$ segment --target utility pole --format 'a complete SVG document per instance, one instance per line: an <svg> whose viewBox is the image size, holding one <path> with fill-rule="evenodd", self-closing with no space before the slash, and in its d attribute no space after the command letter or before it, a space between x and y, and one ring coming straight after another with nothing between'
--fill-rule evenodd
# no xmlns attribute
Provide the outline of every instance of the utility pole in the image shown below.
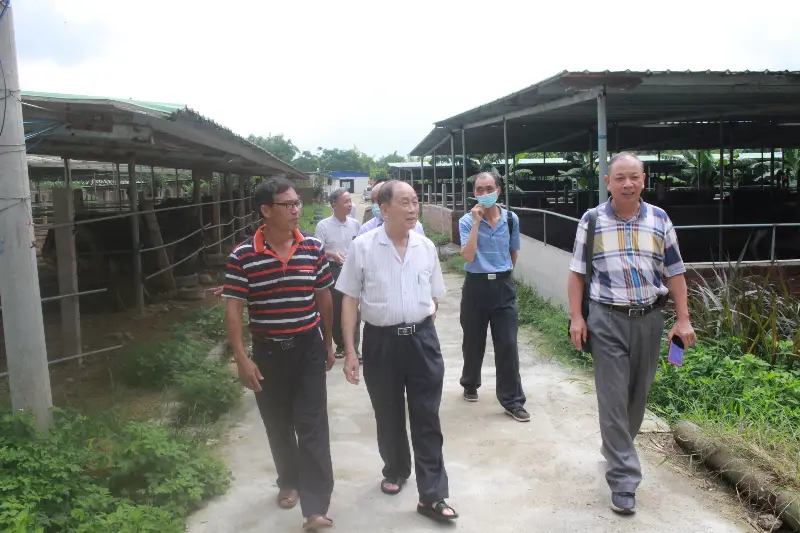
<svg viewBox="0 0 800 533"><path fill-rule="evenodd" d="M3 105L6 117L0 128L0 209L0 294L2 298L5 344L13 411L29 411L35 415L38 429L46 430L52 426L52 400L43 322L30 198L30 190L27 163L12 11L9 0L0 0L0 63L2 67Z"/></svg>

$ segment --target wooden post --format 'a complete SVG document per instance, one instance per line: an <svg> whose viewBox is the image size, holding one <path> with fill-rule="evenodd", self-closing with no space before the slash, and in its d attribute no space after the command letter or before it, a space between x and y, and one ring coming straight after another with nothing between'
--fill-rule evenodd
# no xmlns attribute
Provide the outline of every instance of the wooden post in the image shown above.
<svg viewBox="0 0 800 533"><path fill-rule="evenodd" d="M181 191L180 182L179 171L176 167L175 172L175 197L177 198L181 197Z"/></svg>
<svg viewBox="0 0 800 533"><path fill-rule="evenodd" d="M79 292L75 243L74 226L63 226L55 229L59 292L60 295L73 294ZM79 298L76 296L60 299L62 343L62 357L68 357L74 356L82 352ZM74 222L74 196L70 188L53 188L54 218L56 224L69 223Z"/></svg>
<svg viewBox="0 0 800 533"><path fill-rule="evenodd" d="M158 222L156 213L151 212L154 208L154 200L145 198L142 192L140 197L141 207L144 212L143 216L149 233L151 246L155 247L164 245ZM160 277L162 281L163 287L170 295L174 295L177 291L173 275L172 270L165 270ZM160 270L168 269L170 265L169 257L166 248L161 248L149 253L156 253L158 268Z"/></svg>
<svg viewBox="0 0 800 533"><path fill-rule="evenodd" d="M234 198L233 183L233 177L228 173L224 174L225 199L228 200L225 205L226 219L227 224L224 229L226 235L231 234L229 243L232 250L237 245L236 237L233 233L235 229L235 222L231 223L234 219L234 204L231 200Z"/></svg>
<svg viewBox="0 0 800 533"><path fill-rule="evenodd" d="M116 163L114 169L115 167L115 176L116 194L116 198L118 207L118 211L122 212L122 197L121 180L120 167L119 163Z"/></svg>
<svg viewBox="0 0 800 533"><path fill-rule="evenodd" d="M245 239L244 232L245 223L244 218L245 212L244 197L245 185L244 187L245 177L240 175L238 178L238 200L237 204L238 210L238 219L236 224L237 228L237 237L240 242Z"/></svg>
<svg viewBox="0 0 800 533"><path fill-rule="evenodd" d="M157 198L156 182L155 177L154 168L151 164L151 195L153 199Z"/></svg>
<svg viewBox="0 0 800 533"><path fill-rule="evenodd" d="M131 156L128 163L129 186L128 191L128 198L131 215L130 215L132 238L133 268L134 298L136 314L144 315L144 291L142 275L141 251L139 228L138 203L138 192L136 176L135 157Z"/></svg>
<svg viewBox="0 0 800 533"><path fill-rule="evenodd" d="M221 245L220 241L222 237L222 228L220 227L221 221L221 205L220 207L221 194L219 185L214 185L212 188L212 194L214 203L212 206L212 225L214 226L211 231L211 235L212 243L216 243L210 250L211 253L217 254L221 254Z"/></svg>
<svg viewBox="0 0 800 533"><path fill-rule="evenodd" d="M447 184L443 182L442 187L442 207L445 208L447 207Z"/></svg>

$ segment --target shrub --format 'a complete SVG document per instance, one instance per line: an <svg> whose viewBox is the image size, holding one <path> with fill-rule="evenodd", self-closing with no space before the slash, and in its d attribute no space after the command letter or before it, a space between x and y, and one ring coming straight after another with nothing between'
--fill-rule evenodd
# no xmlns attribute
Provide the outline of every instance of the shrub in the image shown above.
<svg viewBox="0 0 800 533"><path fill-rule="evenodd" d="M185 372L178 377L179 388L178 399L183 405L185 417L203 420L216 420L220 416L234 407L242 397L242 388L234 376L219 364L207 364L199 368Z"/></svg>
<svg viewBox="0 0 800 533"><path fill-rule="evenodd" d="M0 531L49 533L166 532L183 532L183 517L204 499L225 491L230 476L224 464L210 456L200 444L179 437L162 428L139 422L128 422L118 427L72 413L57 411L55 428L48 435L36 434L31 415L3 415L0 419L0 490L3 494L0 510Z"/></svg>

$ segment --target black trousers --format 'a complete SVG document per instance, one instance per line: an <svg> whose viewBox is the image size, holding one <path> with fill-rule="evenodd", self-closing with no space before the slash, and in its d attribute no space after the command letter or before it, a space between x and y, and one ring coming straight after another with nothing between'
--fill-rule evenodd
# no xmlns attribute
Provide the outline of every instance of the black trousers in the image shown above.
<svg viewBox="0 0 800 533"><path fill-rule="evenodd" d="M526 400L522 387L519 369L519 358L517 341L518 327L518 313L515 282L511 276L500 279L489 280L485 275L466 275L462 290L460 320L463 333L462 350L464 362L460 384L465 390L476 391L481 385L481 370L485 352L487 326L490 326L495 355L496 377L496 395L503 408L523 407Z"/></svg>
<svg viewBox="0 0 800 533"><path fill-rule="evenodd" d="M411 457L406 429L406 398L409 417L416 478L420 503L432 503L449 496L448 479L443 460L443 440L439 416L444 374L444 363L437 334L431 319L426 319L413 335L397 335L397 329L379 328L365 323L363 354L363 374L375 414L379 453L384 463L383 476L389 480L408 479L411 472Z"/></svg>
<svg viewBox="0 0 800 533"><path fill-rule="evenodd" d="M332 336L337 352L344 352L344 344L341 321L343 294L334 288L332 288L331 293L333 301L333 317ZM357 315L356 326L354 334L354 346L357 352L360 344L361 331L360 333L360 310ZM341 266L331 262L331 272L336 281L341 271Z"/></svg>
<svg viewBox="0 0 800 533"><path fill-rule="evenodd" d="M277 484L280 489L294 489L298 491L303 516L325 515L328 510L334 483L330 450L326 384L326 365L327 352L318 329L314 329L308 333L285 343L253 341L253 360L257 364L264 379L261 383L262 391L255 394L259 410L265 426L278 477Z"/></svg>

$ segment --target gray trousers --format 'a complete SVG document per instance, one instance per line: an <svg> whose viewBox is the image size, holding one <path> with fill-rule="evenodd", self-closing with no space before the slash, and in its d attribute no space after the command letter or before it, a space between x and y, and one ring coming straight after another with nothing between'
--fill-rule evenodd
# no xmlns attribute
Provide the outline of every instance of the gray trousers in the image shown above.
<svg viewBox="0 0 800 533"><path fill-rule="evenodd" d="M642 317L630 317L623 313L592 302L587 326L590 333L602 443L602 453L607 462L606 480L612 492L635 492L642 478L640 461L634 445L634 440L643 422L649 391L659 364L661 340L664 326L663 313L658 309Z"/></svg>

